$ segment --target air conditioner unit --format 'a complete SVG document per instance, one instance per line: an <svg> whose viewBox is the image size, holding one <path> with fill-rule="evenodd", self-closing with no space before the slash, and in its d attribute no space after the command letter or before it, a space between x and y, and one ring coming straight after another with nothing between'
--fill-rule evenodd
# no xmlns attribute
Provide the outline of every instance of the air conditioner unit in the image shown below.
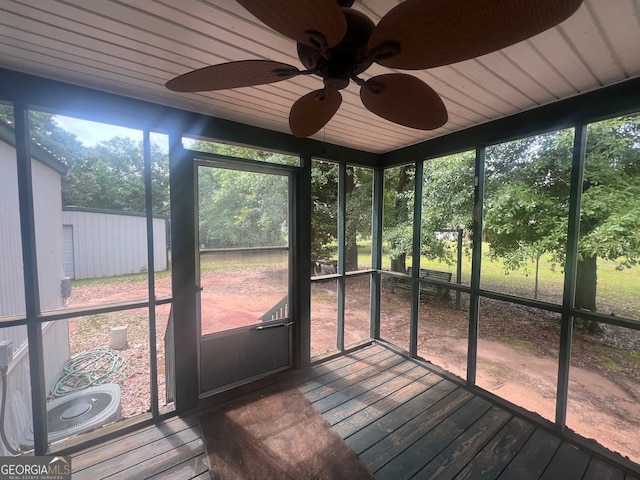
<svg viewBox="0 0 640 480"><path fill-rule="evenodd" d="M47 404L48 444L79 434L84 433L107 424L115 422L121 418L121 398L119 384L105 384L92 387L55 399ZM34 443L33 425L32 423L25 433L22 443L23 450L33 449Z"/></svg>

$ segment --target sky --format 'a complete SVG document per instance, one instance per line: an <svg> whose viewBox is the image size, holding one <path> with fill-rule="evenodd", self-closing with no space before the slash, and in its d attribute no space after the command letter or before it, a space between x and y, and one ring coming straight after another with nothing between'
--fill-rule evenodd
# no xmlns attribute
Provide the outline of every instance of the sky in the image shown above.
<svg viewBox="0 0 640 480"><path fill-rule="evenodd" d="M142 140L142 132L138 130L106 124L57 115L54 118L56 123L62 128L76 135L77 139L86 146L91 147L102 141L106 141L114 137L129 137L137 141Z"/></svg>

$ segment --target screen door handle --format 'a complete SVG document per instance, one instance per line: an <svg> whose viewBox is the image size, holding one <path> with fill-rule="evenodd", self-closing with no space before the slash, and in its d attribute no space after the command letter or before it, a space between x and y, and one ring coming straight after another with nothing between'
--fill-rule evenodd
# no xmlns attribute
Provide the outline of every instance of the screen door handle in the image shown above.
<svg viewBox="0 0 640 480"><path fill-rule="evenodd" d="M273 324L261 326L256 327L255 330L264 330L274 328L284 327L293 325L294 322L286 322L288 323L283 323Z"/></svg>

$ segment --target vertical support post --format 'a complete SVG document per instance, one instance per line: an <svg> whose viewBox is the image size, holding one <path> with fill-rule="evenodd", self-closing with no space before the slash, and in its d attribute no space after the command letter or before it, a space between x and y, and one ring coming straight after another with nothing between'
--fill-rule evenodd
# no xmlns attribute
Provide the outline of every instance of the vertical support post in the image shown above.
<svg viewBox="0 0 640 480"><path fill-rule="evenodd" d="M462 274L462 258L463 236L463 229L459 228L457 231L457 261L456 278L456 282L459 286L461 284ZM460 310L460 302L461 294L459 290L456 290L456 295L455 306L456 310Z"/></svg>
<svg viewBox="0 0 640 480"><path fill-rule="evenodd" d="M486 149L484 146L476 149L474 188L473 231L473 242L469 320L468 354L467 363L467 384L471 386L476 384L477 356L478 328L479 319L480 281L482 251L483 225L483 207L485 184L485 161Z"/></svg>
<svg viewBox="0 0 640 480"><path fill-rule="evenodd" d="M175 353L175 405L177 411L182 412L194 407L197 403L199 395L199 371L198 358L199 344L196 307L197 292L196 281L196 262L197 256L195 230L196 201L193 157L182 148L180 132L172 131L169 136L170 144L169 160L170 168L171 241L172 267L172 281Z"/></svg>
<svg viewBox="0 0 640 480"><path fill-rule="evenodd" d="M338 258L337 273L340 275L338 279L337 340L337 347L339 351L344 351L345 323L345 295L346 291L345 278L345 257L346 245L345 245L346 231L346 163L339 164L338 185Z"/></svg>
<svg viewBox="0 0 640 480"><path fill-rule="evenodd" d="M310 365L311 349L311 313L310 309L311 269L311 218L312 214L311 195L311 168L312 158L308 155L302 155L301 160L301 171L294 173L293 178L293 191L291 197L293 198L292 213L293 222L291 235L293 239L292 250L292 265L290 281L291 304L294 322L293 329L293 368L300 369Z"/></svg>
<svg viewBox="0 0 640 480"><path fill-rule="evenodd" d="M151 150L150 132L146 128L143 133L144 186L145 188L145 203L147 246L147 262L148 290L149 308L148 312L149 316L149 340L150 380L151 412L154 417L158 416L159 412L158 395L158 384L157 353L156 346L157 342L156 321L155 288L155 270L153 216L153 212Z"/></svg>
<svg viewBox="0 0 640 480"><path fill-rule="evenodd" d="M383 219L384 191L384 168L376 168L374 171L373 186L372 229L372 269L376 271L372 274L371 289L371 316L370 335L372 339L380 339L380 320L381 304L382 284L380 271L382 268L382 241Z"/></svg>
<svg viewBox="0 0 640 480"><path fill-rule="evenodd" d="M573 330L573 317L571 312L574 307L576 289L578 254L578 246L580 230L580 218L586 149L587 127L584 123L575 127L571 177L568 228L567 236L566 257L561 324L556 407L556 427L559 431L563 431L566 425L566 421L572 336Z"/></svg>
<svg viewBox="0 0 640 480"><path fill-rule="evenodd" d="M35 455L43 455L47 452L48 438L46 400L47 395L44 374L44 350L41 324L37 318L41 311L39 291L36 244L35 219L33 200L33 185L28 110L25 104L16 103L14 107L15 135L19 203L20 225L22 244L23 267L28 348L30 367L31 399L32 403Z"/></svg>
<svg viewBox="0 0 640 480"><path fill-rule="evenodd" d="M418 280L420 274L421 244L422 197L424 161L417 161L415 166L414 187L413 224L412 255L412 283L411 308L409 353L411 357L416 357L417 355L419 308L420 304L420 294L421 286Z"/></svg>

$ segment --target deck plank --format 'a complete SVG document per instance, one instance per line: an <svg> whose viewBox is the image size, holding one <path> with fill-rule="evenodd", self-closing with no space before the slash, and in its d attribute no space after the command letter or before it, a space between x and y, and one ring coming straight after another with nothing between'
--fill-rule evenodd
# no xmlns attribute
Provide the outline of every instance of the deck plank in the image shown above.
<svg viewBox="0 0 640 480"><path fill-rule="evenodd" d="M395 364L400 363L398 357L388 352L383 352L373 357L371 362L360 362L337 370L332 374L326 375L303 384L297 387L305 396L312 403L330 394L348 387L353 383L366 379Z"/></svg>
<svg viewBox="0 0 640 480"><path fill-rule="evenodd" d="M393 398L395 394L409 385L416 384L421 379L429 375L429 373L418 366L414 366L411 369L368 391L346 401L342 404L323 412L322 414L323 418L333 425L367 408L370 408L375 405L380 411L393 408L391 403L387 402L389 407L383 407L382 401Z"/></svg>
<svg viewBox="0 0 640 480"><path fill-rule="evenodd" d="M97 446L80 451L72 456L74 472L81 470L95 464L95 457L100 454L99 450L108 451L108 454L112 457L119 455L144 446L188 429L193 429L197 432L199 428L197 418L185 419L177 417L168 421L135 432L126 436L103 443Z"/></svg>
<svg viewBox="0 0 640 480"><path fill-rule="evenodd" d="M188 459L154 475L150 476L147 480L186 480L198 477L203 474L207 474L210 479L209 466L206 452L203 452L198 455Z"/></svg>
<svg viewBox="0 0 640 480"><path fill-rule="evenodd" d="M375 361L376 356L382 353L388 353L388 350L379 345L372 345L367 347L351 352L339 357L329 359L325 362L313 365L308 369L297 371L289 371L278 374L276 379L269 383L269 387L276 386L280 388L297 387L303 392L308 389L314 387L307 387L304 385L317 380L319 385L330 382L330 378L336 379L342 377L341 369L354 365L358 363ZM219 396L226 396L224 392Z"/></svg>
<svg viewBox="0 0 640 480"><path fill-rule="evenodd" d="M184 463L191 464L190 460L204 453L204 445L201 438L171 449L137 464L135 468L126 474L127 478L133 473L133 478L140 479L147 479L159 475L163 478L161 474L170 469L176 466ZM121 471L101 478L114 480L122 478Z"/></svg>
<svg viewBox="0 0 640 480"><path fill-rule="evenodd" d="M186 429L159 439L155 441L142 446L117 455L110 455L102 461L80 470L77 470L74 463L74 478L106 478L111 475L117 474L129 466L141 464L148 460L150 455L160 461L164 461L165 454L171 455L172 451L185 446L189 445L188 449L192 450L196 452L193 456L203 452L204 448L201 436L200 427Z"/></svg>
<svg viewBox="0 0 640 480"><path fill-rule="evenodd" d="M215 480L212 473L209 471L207 471L197 476L190 480Z"/></svg>
<svg viewBox="0 0 640 480"><path fill-rule="evenodd" d="M544 479L623 480L638 480L638 475L626 474L624 468L578 449L528 420L474 394L462 385L444 377L421 362L412 360L382 345L373 344L340 356L332 357L303 371L282 372L271 377L204 400L186 416L172 418L72 454L73 480L109 478L164 479L212 479L198 418L225 403L235 403L256 395L286 388L298 388L311 400L314 407L379 479L431 478L460 480L472 478L510 480Z"/></svg>
<svg viewBox="0 0 640 480"><path fill-rule="evenodd" d="M542 480L552 480L561 479L565 480L582 479L588 465L590 457L586 452L580 450L574 446L567 443L563 442L558 449L556 453L540 478Z"/></svg>
<svg viewBox="0 0 640 480"><path fill-rule="evenodd" d="M455 389L455 386L449 382L445 382L441 377L431 374L424 376L392 393L386 397L366 407L333 425L334 430L344 439L375 422L383 417L390 419L404 411L420 400L415 398L426 395L426 391L441 383L445 386L446 391L441 394L442 396L446 395ZM430 394L432 396L442 389L434 389ZM439 400L439 396L435 401ZM425 408L431 404L429 403Z"/></svg>
<svg viewBox="0 0 640 480"><path fill-rule="evenodd" d="M420 479L434 479L449 480L455 477L476 455L490 439L494 438L497 432L511 420L512 415L504 410L494 406L466 430L436 457L423 467L413 478Z"/></svg>
<svg viewBox="0 0 640 480"><path fill-rule="evenodd" d="M373 392L377 388L391 380L400 377L415 366L412 363L407 361L396 363L390 363L388 368L377 372L372 376L354 382L345 388L324 397L313 402L314 408L322 414L349 401L364 394Z"/></svg>
<svg viewBox="0 0 640 480"><path fill-rule="evenodd" d="M501 471L505 468L528 439L536 428L530 423L517 417L513 417L481 451L469 462L465 466L455 478L458 480L466 480L480 477L485 480L491 480L497 478Z"/></svg>
<svg viewBox="0 0 640 480"><path fill-rule="evenodd" d="M531 480L539 478L555 454L561 443L559 438L541 429L536 429L521 449L507 467L498 478L501 480Z"/></svg>
<svg viewBox="0 0 640 480"><path fill-rule="evenodd" d="M618 469L598 458L592 457L582 480L624 480L625 475L622 470Z"/></svg>
<svg viewBox="0 0 640 480"><path fill-rule="evenodd" d="M374 472L376 477L381 480L398 480L410 478L444 449L491 408L491 404L480 397L475 397L451 414L426 418L424 422L413 422L408 424L363 453L360 457L370 471Z"/></svg>
<svg viewBox="0 0 640 480"><path fill-rule="evenodd" d="M399 443L404 437L407 442L419 439L429 425L434 425L452 413L472 398L470 394L448 382L440 382L422 395L407 403L405 408L401 407L375 422L368 425L349 437L345 438L345 443L359 455L369 450L368 455L374 457L377 451L384 453L385 445L377 446L384 440Z"/></svg>

